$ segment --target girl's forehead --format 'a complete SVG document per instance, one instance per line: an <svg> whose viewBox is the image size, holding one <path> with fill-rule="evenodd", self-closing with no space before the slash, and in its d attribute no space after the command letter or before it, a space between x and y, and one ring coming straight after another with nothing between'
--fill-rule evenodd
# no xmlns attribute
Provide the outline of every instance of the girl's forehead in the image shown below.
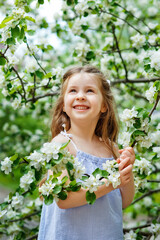
<svg viewBox="0 0 160 240"><path fill-rule="evenodd" d="M68 86L77 85L85 85L83 86L92 85L98 87L100 87L100 81L97 80L99 79L92 74L90 73L76 73L78 74L73 74L75 75L71 76L68 82Z"/></svg>

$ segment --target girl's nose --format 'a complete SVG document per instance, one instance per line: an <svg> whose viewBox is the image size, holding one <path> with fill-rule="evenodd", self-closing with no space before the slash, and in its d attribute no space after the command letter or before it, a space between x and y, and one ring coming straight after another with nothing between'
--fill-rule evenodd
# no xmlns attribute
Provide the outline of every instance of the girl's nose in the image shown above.
<svg viewBox="0 0 160 240"><path fill-rule="evenodd" d="M76 100L85 100L86 98L84 94L82 93L78 93L76 97Z"/></svg>

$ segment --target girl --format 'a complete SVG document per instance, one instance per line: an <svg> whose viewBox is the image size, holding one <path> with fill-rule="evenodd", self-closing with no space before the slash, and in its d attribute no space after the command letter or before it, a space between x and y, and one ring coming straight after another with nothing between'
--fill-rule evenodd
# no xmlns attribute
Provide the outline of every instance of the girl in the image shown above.
<svg viewBox="0 0 160 240"><path fill-rule="evenodd" d="M134 152L132 148L123 149L119 158L119 153L115 145L118 132L118 126L114 108L114 100L108 83L103 74L97 68L91 66L75 67L70 70L64 75L61 93L57 102L53 116L51 128L53 140L64 144L69 139L71 140L67 147L70 153L74 155L85 165L87 173L91 174L97 167L102 168L102 164L115 158L119 164L119 168L121 183L116 190L111 184L107 188L105 184L100 186L95 192L97 200L93 205L88 205L85 196L87 190L82 188L77 192L69 192L66 200L59 200L56 204L55 200L50 206L43 205L39 234L38 240L123 240L122 217L122 208L126 207L132 202L134 195L134 183L132 171L132 166L135 159ZM67 174L67 171L63 171L61 178ZM67 131L63 131L64 123ZM102 181L108 182L103 179Z"/></svg>

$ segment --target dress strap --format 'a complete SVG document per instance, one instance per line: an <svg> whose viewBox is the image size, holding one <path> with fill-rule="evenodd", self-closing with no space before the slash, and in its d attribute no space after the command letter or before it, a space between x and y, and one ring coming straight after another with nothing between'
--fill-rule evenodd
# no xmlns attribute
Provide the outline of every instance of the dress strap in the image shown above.
<svg viewBox="0 0 160 240"><path fill-rule="evenodd" d="M61 134L71 141L71 142L73 145L76 151L78 151L78 149L76 145L73 141L72 138L72 134L68 134L64 128L64 131L61 131L60 134Z"/></svg>

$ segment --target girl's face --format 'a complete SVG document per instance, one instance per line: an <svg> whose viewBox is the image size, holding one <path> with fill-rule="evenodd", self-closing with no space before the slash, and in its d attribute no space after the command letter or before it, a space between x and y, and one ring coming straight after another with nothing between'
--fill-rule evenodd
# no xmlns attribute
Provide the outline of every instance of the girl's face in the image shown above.
<svg viewBox="0 0 160 240"><path fill-rule="evenodd" d="M74 75L69 79L64 96L64 103L63 110L69 117L72 125L72 122L78 123L78 121L85 121L85 123L89 122L97 124L99 117L101 112L105 112L106 108L103 102L103 98L98 80L92 75L94 74L84 73L79 73Z"/></svg>

